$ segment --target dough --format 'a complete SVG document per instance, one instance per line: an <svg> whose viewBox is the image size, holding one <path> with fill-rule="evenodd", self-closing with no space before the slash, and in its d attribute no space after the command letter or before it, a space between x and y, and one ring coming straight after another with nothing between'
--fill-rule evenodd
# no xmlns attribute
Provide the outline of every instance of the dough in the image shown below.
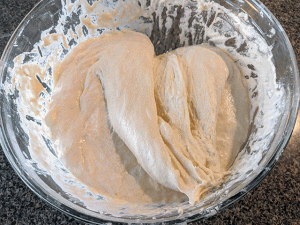
<svg viewBox="0 0 300 225"><path fill-rule="evenodd" d="M81 181L105 197L118 201L147 204L151 203L183 201L186 195L192 205L198 202L206 191L221 183L247 135L249 123L249 106L247 90L242 84L239 70L232 60L219 49L204 45L181 48L156 57L153 45L146 35L130 31L114 31L97 38L90 39L76 47L55 70L56 80L50 110L46 117L46 124L51 129L53 142L58 156L67 169Z"/></svg>

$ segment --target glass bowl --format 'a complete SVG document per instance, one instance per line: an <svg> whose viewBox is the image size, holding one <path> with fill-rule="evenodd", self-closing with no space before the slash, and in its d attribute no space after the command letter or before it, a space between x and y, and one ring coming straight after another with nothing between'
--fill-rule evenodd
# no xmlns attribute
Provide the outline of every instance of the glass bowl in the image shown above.
<svg viewBox="0 0 300 225"><path fill-rule="evenodd" d="M71 30L76 33L81 6L75 3L73 8L64 7L64 1L56 0L43 0L30 12L15 31L6 47L0 61L1 83L1 141L4 152L10 163L16 172L28 187L41 198L56 208L83 221L91 223L117 222L132 223L187 223L214 215L238 201L256 186L270 171L282 153L290 138L296 119L299 101L299 73L294 53L290 43L282 27L268 9L260 1L248 0L218 0L212 1L219 4L219 8L210 7L210 1L198 1L206 2L207 8L194 7L197 1L179 1L175 3L167 1L158 4L154 1L145 1L148 17L139 15L135 20L137 11L129 11L134 17L119 26L109 25L103 25L102 29L96 29L94 33L86 27L81 27L83 33L89 33L93 36L99 36L105 28L125 29L132 29L144 33L150 37L158 54L183 46L204 43L219 46L223 45L233 53L235 51L241 55L247 55L247 43L236 46L236 40L229 36L222 43L206 35L204 30L209 28L218 29L218 20L224 21L220 29L234 30L247 41L255 42L261 39L250 36L252 31L259 34L271 55L271 59L276 72L276 88L283 93L278 104L272 105L280 115L270 122L275 122L271 132L262 137L259 132L264 127L259 127L256 118L259 113L265 114L257 109L252 109L250 131L246 142L236 160L241 160L240 164L236 163L232 167L246 167L252 165L251 169L241 172L236 171L235 176L231 176L218 187L214 189L199 203L193 206L185 202L180 205L155 205L145 209L148 214L128 212L123 208L119 208L120 214L116 215L112 214L109 209L101 210L96 208L103 203L102 199L93 199L95 207L87 206L76 192L66 191L60 182L69 182L61 177L60 181L44 167L42 163L32 157L32 150L35 146L30 146L28 131L33 128L26 121L36 121L34 117L20 113L21 105L20 100L20 92L16 89L9 89L7 85L12 84L13 76L11 72L14 65L14 59L19 55L25 53L29 60L37 54L44 55L45 51L38 46L45 32L56 33L54 27L58 27L62 15L66 16L62 26L66 31ZM48 139L44 138L45 149L54 163L60 164ZM116 9L119 0L105 6L105 10ZM66 48L60 45L62 58L69 52ZM80 194L90 197L91 193L82 187ZM253 142L263 142L259 149L255 149ZM82 41L86 40L89 35L83 34ZM77 43L71 41L67 44L71 47ZM72 181L72 176L65 171L66 176ZM169 22L163 18L173 18ZM255 157L258 153L260 157L258 161ZM226 13L217 13L221 9ZM57 170L66 170L58 166ZM205 27L200 24L205 20ZM254 66L247 64L250 69ZM186 12L191 12L187 17ZM258 49L264 54L264 50Z"/></svg>

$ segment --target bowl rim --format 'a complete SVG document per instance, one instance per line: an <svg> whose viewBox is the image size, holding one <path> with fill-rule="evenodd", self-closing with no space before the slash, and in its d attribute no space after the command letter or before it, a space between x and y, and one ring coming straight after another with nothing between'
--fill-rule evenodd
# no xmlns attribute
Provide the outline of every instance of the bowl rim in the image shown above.
<svg viewBox="0 0 300 225"><path fill-rule="evenodd" d="M297 60L291 44L287 35L280 23L265 5L258 0L248 0L246 1L242 0L248 4L252 4L256 9L258 8L274 22L281 32L280 34L287 46L289 54L291 58L294 73L296 82L295 89L295 93L291 102L292 107L286 125L285 133L277 145L273 155L269 160L265 167L261 169L260 173L246 185L247 186L223 202L219 206L213 215L220 212L229 207L243 198L263 180L271 170L279 159L288 143L293 131L296 122L299 106L299 91L300 87L299 72L297 64ZM164 222L164 224L184 223L202 219L208 216L209 212L203 213L204 212L199 213L195 212L195 215L179 219L164 221L162 219L150 221L141 221L116 218L117 220L97 218L76 210L71 207L60 202L40 186L35 180L31 179L27 173L23 173L20 169L22 167L15 156L11 154L10 145L5 132L3 121L2 112L0 114L0 138L3 151L5 155L15 172L31 191L41 199L56 209L73 217L80 221L98 224L101 223L113 223L117 222L134 223L138 222L151 223ZM11 36L4 50L0 59L0 78L2 78L5 60L12 47L12 45L22 30L21 28L27 23L32 13L50 2L55 0L41 0L34 6L17 27Z"/></svg>

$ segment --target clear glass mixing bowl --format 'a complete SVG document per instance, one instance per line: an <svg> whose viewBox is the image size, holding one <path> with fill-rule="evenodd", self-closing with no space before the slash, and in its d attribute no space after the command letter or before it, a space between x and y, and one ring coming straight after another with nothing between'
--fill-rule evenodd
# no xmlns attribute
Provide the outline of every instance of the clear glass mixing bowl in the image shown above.
<svg viewBox="0 0 300 225"><path fill-rule="evenodd" d="M235 14L246 13L250 18L245 18L265 40L271 48L273 59L277 74L276 81L285 90L283 111L278 120L270 142L258 166L243 180L232 184L225 192L222 188L226 187L226 182L215 190L209 198L205 198L201 203L193 206L183 203L181 212L178 208L170 211L161 206L162 211L152 216L130 214L116 217L106 212L98 212L88 209L79 201L63 190L50 175L41 170L37 164L31 162L28 137L22 126L16 100L19 96L17 91L13 93L9 93L3 84L11 79L9 71L13 66L13 59L20 54L31 51L36 43L40 41L42 32L56 25L62 12L62 4L60 0L43 0L29 13L16 30L8 43L0 61L1 83L1 141L4 152L15 171L29 188L41 198L56 208L81 220L92 223L116 222L137 223L158 223L162 222L171 224L178 223L186 223L211 216L237 202L256 186L268 173L278 160L290 138L296 119L299 101L299 76L297 64L292 47L282 27L268 9L260 1L250 0L214 0L218 3ZM159 37L152 37L152 41L156 43L157 54L170 50L166 48L161 49ZM180 46L177 39L169 41L168 48L173 49ZM71 27L78 22L75 17L65 22ZM157 20L145 20L146 24L153 23L153 29ZM210 41L203 39L196 43L192 40L190 44L197 44Z"/></svg>

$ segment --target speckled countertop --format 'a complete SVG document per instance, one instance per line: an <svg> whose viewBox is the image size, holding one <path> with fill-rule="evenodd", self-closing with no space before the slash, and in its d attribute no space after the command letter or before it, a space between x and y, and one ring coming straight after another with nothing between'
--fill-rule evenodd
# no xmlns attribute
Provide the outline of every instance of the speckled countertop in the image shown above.
<svg viewBox="0 0 300 225"><path fill-rule="evenodd" d="M242 200L219 214L204 221L192 223L195 224L279 224L288 224L295 225L300 224L300 116L298 116L297 123L289 143L280 159L273 169L261 183ZM39 199L19 178L15 173L5 157L0 147L0 224L83 224L53 208ZM262 0L283 26L293 46L299 64L300 66L300 0ZM39 0L0 0L0 56L13 31L25 16Z"/></svg>

